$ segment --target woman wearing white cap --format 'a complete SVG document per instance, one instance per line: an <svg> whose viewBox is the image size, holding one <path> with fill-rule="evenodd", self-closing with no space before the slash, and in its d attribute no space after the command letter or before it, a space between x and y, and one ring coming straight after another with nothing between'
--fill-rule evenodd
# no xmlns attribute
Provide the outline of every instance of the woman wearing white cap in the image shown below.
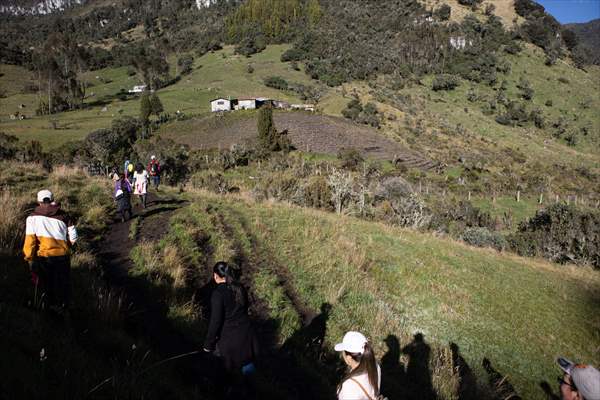
<svg viewBox="0 0 600 400"><path fill-rule="evenodd" d="M342 353L343 360L348 365L349 371L338 387L338 400L377 400L379 393L381 378L381 370L375 359L374 352L370 344L365 336L358 332L350 331L345 334L342 343L335 344L335 350Z"/></svg>

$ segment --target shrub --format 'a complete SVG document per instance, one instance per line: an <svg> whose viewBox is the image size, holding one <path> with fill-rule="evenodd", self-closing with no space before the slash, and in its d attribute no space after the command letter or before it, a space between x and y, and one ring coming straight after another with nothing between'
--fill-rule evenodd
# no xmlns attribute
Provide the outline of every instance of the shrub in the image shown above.
<svg viewBox="0 0 600 400"><path fill-rule="evenodd" d="M491 247L499 251L505 250L506 246L506 242L503 236L496 232L491 232L488 228L482 227L476 227L474 228L467 228L462 236L462 240L466 243L473 246L482 247Z"/></svg>
<svg viewBox="0 0 600 400"><path fill-rule="evenodd" d="M447 4L443 4L441 7L436 10L434 14L438 19L442 21L446 21L450 19L451 13L451 7Z"/></svg>
<svg viewBox="0 0 600 400"><path fill-rule="evenodd" d="M355 170L364 162L364 158L357 149L353 148L347 149L340 149L337 154L337 158L341 161L341 167L345 169Z"/></svg>
<svg viewBox="0 0 600 400"><path fill-rule="evenodd" d="M387 200L392 200L404 197L412 193L413 190L409 182L403 178L399 176L395 176L382 179L379 183L374 193L376 201Z"/></svg>
<svg viewBox="0 0 600 400"><path fill-rule="evenodd" d="M515 0L514 6L517 14L525 18L539 17L544 15L545 8L537 3L531 0Z"/></svg>
<svg viewBox="0 0 600 400"><path fill-rule="evenodd" d="M264 84L269 87L281 90L287 90L289 86L287 81L284 79L280 77L276 76L273 76L269 77L264 80Z"/></svg>
<svg viewBox="0 0 600 400"><path fill-rule="evenodd" d="M454 90L460 83L460 82L457 76L446 74L436 75L433 82L432 87L433 91L446 90Z"/></svg>
<svg viewBox="0 0 600 400"><path fill-rule="evenodd" d="M486 16L492 16L496 8L496 7L494 4L490 3L487 4L486 4L484 12Z"/></svg>
<svg viewBox="0 0 600 400"><path fill-rule="evenodd" d="M177 60L177 64L180 70L180 74L182 75L186 75L192 72L194 57L190 54L186 54L182 56Z"/></svg>
<svg viewBox="0 0 600 400"><path fill-rule="evenodd" d="M246 69L247 73L251 74L255 71L254 67L250 64L248 64Z"/></svg>
<svg viewBox="0 0 600 400"><path fill-rule="evenodd" d="M264 38L260 37L247 37L242 40L235 48L235 53L249 57L253 54L259 53L266 48L266 44Z"/></svg>
<svg viewBox="0 0 600 400"><path fill-rule="evenodd" d="M311 176L295 195L295 203L304 207L309 207L321 209L332 210L333 206L331 202L332 192L325 177L321 176Z"/></svg>
<svg viewBox="0 0 600 400"><path fill-rule="evenodd" d="M533 110L532 110L530 114L530 118L534 123L537 128L541 129L545 128L546 124L546 122L543 114L541 110L537 108Z"/></svg>
<svg viewBox="0 0 600 400"><path fill-rule="evenodd" d="M16 156L18 149L18 139L16 136L7 134L0 132L0 160L6 160L14 158Z"/></svg>
<svg viewBox="0 0 600 400"><path fill-rule="evenodd" d="M504 51L509 54L513 54L514 55L520 53L523 49L521 45L515 40L512 40L508 45L504 47Z"/></svg>
<svg viewBox="0 0 600 400"><path fill-rule="evenodd" d="M296 61L302 61L305 57L305 56L304 52L299 49L295 47L292 47L284 52L281 56L281 61L283 62Z"/></svg>
<svg viewBox="0 0 600 400"><path fill-rule="evenodd" d="M220 194L226 193L230 191L232 187L226 178L220 173L215 171L209 170L206 170L195 173L191 178L192 187L197 188L204 189Z"/></svg>
<svg viewBox="0 0 600 400"><path fill-rule="evenodd" d="M517 232L507 237L508 242L511 249L521 255L530 256L536 256L540 255L560 263L572 262L584 264L590 264L596 268L600 268L600 214L596 211L582 211L573 206L568 206L564 204L554 204L546 209L538 211L534 217L521 224Z"/></svg>
<svg viewBox="0 0 600 400"><path fill-rule="evenodd" d="M553 101L550 99L545 102L545 106L550 107L554 106L553 105Z"/></svg>
<svg viewBox="0 0 600 400"><path fill-rule="evenodd" d="M458 0L459 4L467 6L476 6L482 3L483 0Z"/></svg>
<svg viewBox="0 0 600 400"><path fill-rule="evenodd" d="M529 81L521 77L516 87L520 90L520 94L523 99L528 100L532 100L534 93L534 91Z"/></svg>
<svg viewBox="0 0 600 400"><path fill-rule="evenodd" d="M416 193L410 193L394 200L384 202L383 205L385 214L384 218L388 221L386 222L403 227L410 227L414 229L417 229L425 227L429 225L432 219L432 215L425 203Z"/></svg>

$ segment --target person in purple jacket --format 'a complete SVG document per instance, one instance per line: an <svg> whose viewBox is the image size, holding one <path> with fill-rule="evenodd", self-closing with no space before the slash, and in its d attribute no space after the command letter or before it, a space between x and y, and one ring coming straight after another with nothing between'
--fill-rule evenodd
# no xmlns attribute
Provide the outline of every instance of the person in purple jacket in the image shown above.
<svg viewBox="0 0 600 400"><path fill-rule="evenodd" d="M131 185L127 178L123 175L121 176L117 176L113 178L115 182L114 193L114 197L117 204L117 210L121 217L121 221L124 222L129 219L131 219L133 215L132 212L131 200L130 200L132 189ZM128 218L125 217L128 213Z"/></svg>

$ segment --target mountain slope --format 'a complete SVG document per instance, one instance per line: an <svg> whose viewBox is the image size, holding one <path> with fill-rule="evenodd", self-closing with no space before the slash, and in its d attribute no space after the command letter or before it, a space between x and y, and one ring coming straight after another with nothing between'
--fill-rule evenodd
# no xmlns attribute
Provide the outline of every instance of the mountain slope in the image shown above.
<svg viewBox="0 0 600 400"><path fill-rule="evenodd" d="M575 33L579 39L580 45L584 47L584 51L589 62L599 65L600 63L600 19L596 19L585 23L576 23L564 25Z"/></svg>

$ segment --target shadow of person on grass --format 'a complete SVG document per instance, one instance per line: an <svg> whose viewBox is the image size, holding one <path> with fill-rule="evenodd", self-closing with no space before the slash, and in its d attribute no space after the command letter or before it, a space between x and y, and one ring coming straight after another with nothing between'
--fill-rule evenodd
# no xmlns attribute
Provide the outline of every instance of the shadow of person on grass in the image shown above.
<svg viewBox="0 0 600 400"><path fill-rule="evenodd" d="M431 348L424 340L423 333L418 333L413 336L413 341L407 345L402 349L402 353L409 357L406 371L407 387L410 392L409 398L417 400L436 400L437 396L432 386L431 373L429 369L429 361L431 352Z"/></svg>
<svg viewBox="0 0 600 400"><path fill-rule="evenodd" d="M407 382L404 364L400 362L401 350L399 339L394 335L388 335L384 341L388 348L388 350L381 359L381 386L383 395L391 399L400 399L407 398L408 394Z"/></svg>
<svg viewBox="0 0 600 400"><path fill-rule="evenodd" d="M489 386L496 396L496 397L501 399L520 400L522 399L518 394L508 379L495 369L493 367L489 359L483 358L482 365L488 375Z"/></svg>
<svg viewBox="0 0 600 400"><path fill-rule="evenodd" d="M459 385L458 392L459 400L474 400L483 398L483 394L479 393L477 381L476 377L472 370L464 358L460 354L459 346L455 343L450 343L450 347L452 358L452 365L454 370L458 372L459 378Z"/></svg>

